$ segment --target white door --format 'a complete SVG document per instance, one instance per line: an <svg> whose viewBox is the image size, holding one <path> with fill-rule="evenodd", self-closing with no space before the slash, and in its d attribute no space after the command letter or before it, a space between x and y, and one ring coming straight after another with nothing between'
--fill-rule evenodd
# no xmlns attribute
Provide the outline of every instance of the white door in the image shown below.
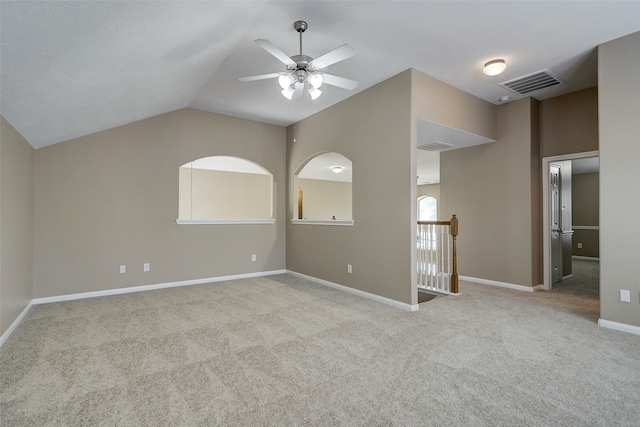
<svg viewBox="0 0 640 427"><path fill-rule="evenodd" d="M562 278L562 264L563 260L562 253L561 202L561 166L553 163L550 167L549 185L551 212L550 211L551 223L551 257L552 279L552 284L560 282Z"/></svg>

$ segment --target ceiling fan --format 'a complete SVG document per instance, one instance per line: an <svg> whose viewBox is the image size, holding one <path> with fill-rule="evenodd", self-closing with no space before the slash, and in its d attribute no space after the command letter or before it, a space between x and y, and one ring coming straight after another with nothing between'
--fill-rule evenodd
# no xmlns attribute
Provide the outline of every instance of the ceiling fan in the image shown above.
<svg viewBox="0 0 640 427"><path fill-rule="evenodd" d="M309 27L305 21L296 21L293 28L299 33L300 41L300 54L289 57L267 40L259 39L254 41L286 66L286 71L239 78L238 80L243 82L277 78L282 91L282 95L289 100L301 98L306 87L313 101L323 93L320 89L322 83L350 90L355 89L359 85L357 81L318 71L324 68L353 56L355 52L351 46L344 44L333 50L315 59L302 54L302 33Z"/></svg>

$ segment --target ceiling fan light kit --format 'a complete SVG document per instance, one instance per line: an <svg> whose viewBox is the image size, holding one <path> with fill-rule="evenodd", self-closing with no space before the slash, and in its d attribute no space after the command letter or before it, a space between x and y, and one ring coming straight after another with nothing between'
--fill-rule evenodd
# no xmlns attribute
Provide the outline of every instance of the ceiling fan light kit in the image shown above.
<svg viewBox="0 0 640 427"><path fill-rule="evenodd" d="M312 100L316 100L322 93L323 92L316 88L311 85L309 85L308 90Z"/></svg>
<svg viewBox="0 0 640 427"><path fill-rule="evenodd" d="M281 94L286 98L290 100L293 99L293 96L295 92L295 88L292 85L285 88L281 91Z"/></svg>
<svg viewBox="0 0 640 427"><path fill-rule="evenodd" d="M289 87L294 84L294 80L292 76L288 74L282 73L279 77L279 83L281 87L283 90L288 88Z"/></svg>
<svg viewBox="0 0 640 427"><path fill-rule="evenodd" d="M293 28L299 33L300 41L300 54L289 57L267 40L259 39L254 41L285 65L287 71L240 78L237 80L245 82L278 77L278 83L281 89L281 93L286 99L293 100L301 98L306 88L312 100L318 99L323 92L319 89L324 83L349 90L355 89L358 83L353 80L321 72L319 70L351 57L356 53L351 46L345 44L316 59L302 54L302 33L309 27L305 21L296 21Z"/></svg>
<svg viewBox="0 0 640 427"><path fill-rule="evenodd" d="M320 87L323 83L323 79L321 74L314 74L309 77L309 82L314 88L319 89Z"/></svg>

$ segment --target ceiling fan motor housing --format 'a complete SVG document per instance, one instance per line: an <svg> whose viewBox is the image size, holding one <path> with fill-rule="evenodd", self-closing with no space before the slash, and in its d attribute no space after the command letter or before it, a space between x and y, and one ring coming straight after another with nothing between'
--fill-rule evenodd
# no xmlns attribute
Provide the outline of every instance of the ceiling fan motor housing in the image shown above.
<svg viewBox="0 0 640 427"><path fill-rule="evenodd" d="M313 71L309 65L313 58L305 55L295 55L290 58L295 62L295 68L291 67L292 74L294 74L297 81L301 83L305 82L309 74L311 74Z"/></svg>

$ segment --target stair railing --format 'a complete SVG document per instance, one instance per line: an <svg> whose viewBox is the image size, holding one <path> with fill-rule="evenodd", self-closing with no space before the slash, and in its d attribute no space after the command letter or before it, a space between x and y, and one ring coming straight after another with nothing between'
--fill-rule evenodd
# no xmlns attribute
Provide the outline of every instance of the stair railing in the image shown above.
<svg viewBox="0 0 640 427"><path fill-rule="evenodd" d="M418 221L417 267L418 281L418 287L427 290L444 293L458 294L457 253L456 240L458 233L458 220L455 213L449 221Z"/></svg>

